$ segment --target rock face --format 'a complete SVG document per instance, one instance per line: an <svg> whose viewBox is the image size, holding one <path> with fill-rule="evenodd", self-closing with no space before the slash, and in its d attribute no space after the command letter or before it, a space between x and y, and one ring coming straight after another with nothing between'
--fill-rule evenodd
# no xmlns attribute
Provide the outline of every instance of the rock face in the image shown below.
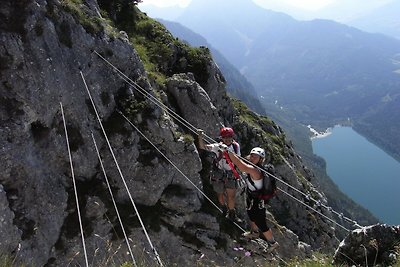
<svg viewBox="0 0 400 267"><path fill-rule="evenodd" d="M177 104L182 113L181 114L182 117L191 119L190 123L200 128L209 133L217 134L216 131L222 127L221 121L223 121L218 114L218 110L211 101L210 97L204 89L194 80L193 76L185 74L176 74L170 78L167 83L167 91L172 94L177 101ZM203 118L209 118L206 120Z"/></svg>
<svg viewBox="0 0 400 267"><path fill-rule="evenodd" d="M399 259L400 255L400 226L390 226L383 224L377 224L352 231L340 244L335 253L334 258L334 262L337 264L350 264L374 266L376 265L389 266Z"/></svg>
<svg viewBox="0 0 400 267"><path fill-rule="evenodd" d="M202 160L194 143L195 133L174 120L170 113L139 93L137 87L172 108L183 118L197 128L202 128L211 136L217 136L220 125L234 126L244 154L254 146L267 143L270 152L278 150L283 160L275 160L275 174L281 179L326 204L325 196L313 187L312 182L315 177L306 169L278 126L258 119L256 124L245 122L226 94L224 80L221 73L213 61L208 62L208 80L201 87L191 73L177 73L170 76L164 88L151 84L136 51L124 34L113 36L89 23L99 20L99 6L95 0L85 0L79 9L84 15L64 5L69 1L45 0L31 0L17 1L5 0L0 7L0 124L0 254L10 255L20 263L51 266L84 265L84 259L69 161L60 107L60 101L64 108L87 250L89 261L95 266L117 265L130 260L119 222L111 200L91 136L93 132L134 254L138 261L153 265L153 254L142 229L98 123L85 88L82 75L90 90L127 186L154 246L167 265L190 266L199 262L205 265L232 265L239 260L246 266L256 265L270 255L263 255L255 245L240 239L241 233L232 223L222 218L218 212L193 185L204 191L212 200L217 201L207 180L206 162ZM284 258L306 257L312 249L324 248L328 251L336 247L335 229L331 224L282 193L270 202L269 223L281 245L277 252ZM127 104L135 111L129 117L141 132L136 131L116 112ZM138 85L129 85L94 53L99 53ZM245 213L243 200L238 192L238 211L244 219ZM246 257L236 250L239 245L252 252L252 257ZM174 165L150 144L149 139ZM290 190L285 185L277 183L284 190ZM306 201L304 196L298 195L299 200ZM174 166L183 171L184 177ZM328 211L325 216L333 217Z"/></svg>

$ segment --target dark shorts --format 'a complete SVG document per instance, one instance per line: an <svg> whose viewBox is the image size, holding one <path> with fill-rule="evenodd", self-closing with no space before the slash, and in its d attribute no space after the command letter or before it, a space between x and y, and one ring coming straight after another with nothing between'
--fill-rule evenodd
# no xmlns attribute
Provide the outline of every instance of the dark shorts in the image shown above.
<svg viewBox="0 0 400 267"><path fill-rule="evenodd" d="M247 214L248 214L250 220L256 224L258 228L261 232L265 232L269 230L269 227L267 226L266 217L266 210L264 200L256 199L258 198L253 198L247 194L246 201Z"/></svg>

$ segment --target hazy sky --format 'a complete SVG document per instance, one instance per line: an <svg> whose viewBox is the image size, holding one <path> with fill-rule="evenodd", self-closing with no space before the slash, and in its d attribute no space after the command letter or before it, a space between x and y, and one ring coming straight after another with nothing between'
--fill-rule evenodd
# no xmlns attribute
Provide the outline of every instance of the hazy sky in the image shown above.
<svg viewBox="0 0 400 267"><path fill-rule="evenodd" d="M257 4L265 8L286 13L298 19L306 19L323 18L335 20L342 22L350 21L358 17L362 16L383 5L397 0L252 0ZM143 0L142 5L153 4L162 7L178 5L181 7L187 6L191 0Z"/></svg>
<svg viewBox="0 0 400 267"><path fill-rule="evenodd" d="M192 0L143 0L143 3L139 5L143 5L152 4L161 7L174 6L178 5L182 7L184 7L188 5L191 1Z"/></svg>
<svg viewBox="0 0 400 267"><path fill-rule="evenodd" d="M270 4L274 5L278 4L275 2L281 2L285 5L296 7L301 9L312 10L317 10L332 3L336 0L278 0L252 0L256 3L262 5L266 5ZM142 4L151 4L156 5L162 7L178 5L184 7L189 4L191 0L144 0Z"/></svg>

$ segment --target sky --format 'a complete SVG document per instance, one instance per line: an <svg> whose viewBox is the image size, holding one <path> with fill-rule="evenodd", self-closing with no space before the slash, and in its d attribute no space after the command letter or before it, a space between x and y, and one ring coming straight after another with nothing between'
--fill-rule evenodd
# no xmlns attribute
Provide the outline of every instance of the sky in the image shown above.
<svg viewBox="0 0 400 267"><path fill-rule="evenodd" d="M334 3L336 1L334 0L300 0L302 1L294 0L280 0L281 5L284 6L293 7L301 9L315 11L313 10L318 10L322 8L326 7ZM269 0L256 0L254 2L262 6L267 5L265 6L272 5L276 5L277 1Z"/></svg>
<svg viewBox="0 0 400 267"><path fill-rule="evenodd" d="M181 7L185 7L192 1L190 0L143 0L143 3L139 5L145 5L150 4L155 5L161 7L174 6L178 5Z"/></svg>
<svg viewBox="0 0 400 267"><path fill-rule="evenodd" d="M253 0L254 3L265 8L285 13L292 16L297 19L306 19L304 20L319 18L335 20L341 22L345 22L350 21L367 14L373 10L383 5L397 0ZM143 0L142 5L152 4L161 7L174 6L178 5L181 7L185 7L189 4L191 0Z"/></svg>

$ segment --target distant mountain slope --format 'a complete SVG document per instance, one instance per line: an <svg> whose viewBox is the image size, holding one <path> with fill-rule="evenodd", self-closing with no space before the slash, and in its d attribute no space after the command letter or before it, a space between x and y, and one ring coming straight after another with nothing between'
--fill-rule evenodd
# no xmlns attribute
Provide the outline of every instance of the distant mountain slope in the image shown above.
<svg viewBox="0 0 400 267"><path fill-rule="evenodd" d="M395 39L376 34L369 34L350 27L329 21L320 20L305 22L300 22L286 26L284 31L277 29L267 29L260 39L256 40L253 49L248 55L244 73L255 86L271 103L276 100L283 106L296 115L296 119L305 124L313 124L320 127L327 127L337 123L347 122L348 117L357 130L396 157L400 157L400 137L397 133L400 129L400 125L390 112L394 112L398 116L400 111L395 105L400 95L400 76L398 72L400 68L400 41Z"/></svg>
<svg viewBox="0 0 400 267"><path fill-rule="evenodd" d="M388 94L395 95L400 89L400 75L394 72L400 67L392 63L396 60L396 54L400 52L400 42L380 35L367 34L353 28L330 21L320 20L305 22L299 22L286 27L284 32L279 29L267 29L262 36L256 40L251 53L247 56L246 75L253 82L260 92L265 93L277 98L283 105L293 105L289 108L308 106L309 111L303 110L309 118L311 113L320 112L311 116L343 118L348 117L359 116L369 110L371 105L379 104L380 98Z"/></svg>
<svg viewBox="0 0 400 267"><path fill-rule="evenodd" d="M393 1L370 13L366 15L356 19L348 22L349 24L354 26L360 29L370 32L374 32L381 33L400 39L400 15L399 17L400 9L400 1Z"/></svg>
<svg viewBox="0 0 400 267"><path fill-rule="evenodd" d="M269 27L273 28L286 23L293 19L289 16L282 13L266 10L259 7L250 0L221 0L217 1L211 0L192 0L188 7L184 11L176 20L178 22L206 38L208 42L221 52L224 56L238 68L245 64L245 56L250 50L254 41L259 35L263 33L264 29Z"/></svg>
<svg viewBox="0 0 400 267"><path fill-rule="evenodd" d="M277 102L294 114L297 121L306 124L312 124L321 128L345 121L349 118L357 130L400 160L400 135L387 134L387 128L393 128L392 133L400 131L396 121L388 121L388 106L396 102L400 92L400 41L380 34L367 33L345 25L325 20L297 21L286 15L257 7L251 0L219 1L215 4L198 0L193 0L177 20L202 35L242 72L262 95L271 103Z"/></svg>
<svg viewBox="0 0 400 267"><path fill-rule="evenodd" d="M252 84L215 48L210 45L205 38L189 29L178 23L161 19L156 19L161 23L175 36L186 41L193 46L205 46L209 48L214 58L222 72L227 83L227 89L229 93L243 101L256 112L260 114L265 114L265 111L258 99L256 97L256 92Z"/></svg>

